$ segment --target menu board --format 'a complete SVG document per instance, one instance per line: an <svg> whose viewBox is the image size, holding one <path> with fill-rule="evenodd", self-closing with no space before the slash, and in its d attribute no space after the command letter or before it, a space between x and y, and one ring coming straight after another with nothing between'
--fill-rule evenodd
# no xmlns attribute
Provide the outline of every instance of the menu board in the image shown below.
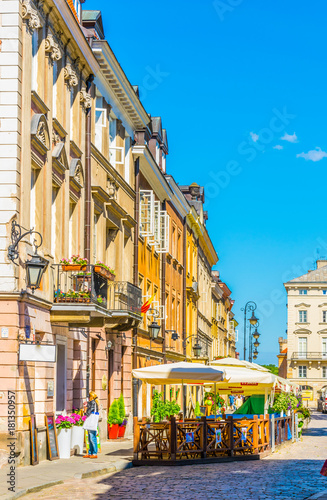
<svg viewBox="0 0 327 500"><path fill-rule="evenodd" d="M49 455L49 459L52 460L59 459L58 445L57 438L57 434L55 422L55 417L53 413L46 413L45 418L46 427L47 431L47 438Z"/></svg>
<svg viewBox="0 0 327 500"><path fill-rule="evenodd" d="M38 447L37 432L35 419L35 415L31 415L30 418L30 424L31 444L31 465L35 465L39 463L38 454Z"/></svg>

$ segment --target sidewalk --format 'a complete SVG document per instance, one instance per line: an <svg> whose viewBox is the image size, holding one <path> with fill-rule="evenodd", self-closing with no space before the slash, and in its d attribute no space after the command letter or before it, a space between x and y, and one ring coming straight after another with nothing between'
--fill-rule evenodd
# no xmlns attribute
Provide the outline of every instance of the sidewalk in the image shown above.
<svg viewBox="0 0 327 500"><path fill-rule="evenodd" d="M121 470L132 467L133 443L133 439L126 439L117 443L113 442L102 443L102 450L97 459L84 459L80 456L74 456L69 459L64 459L52 461L43 461L39 464L35 466L18 467L16 470L16 486L15 493L8 492L7 475L9 471L8 465L0 470L0 500L7 500L21 497L29 493L36 492L71 479L83 479Z"/></svg>

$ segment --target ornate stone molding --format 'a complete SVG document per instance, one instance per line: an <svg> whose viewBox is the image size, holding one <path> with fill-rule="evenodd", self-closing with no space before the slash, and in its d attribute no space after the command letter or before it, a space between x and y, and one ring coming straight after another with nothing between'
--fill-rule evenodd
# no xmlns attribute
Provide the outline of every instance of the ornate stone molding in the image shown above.
<svg viewBox="0 0 327 500"><path fill-rule="evenodd" d="M22 7L22 17L26 22L30 30L33 31L42 27L42 24L41 19L38 12L35 8L33 8L31 3L30 0L23 0Z"/></svg>
<svg viewBox="0 0 327 500"><path fill-rule="evenodd" d="M73 68L72 64L68 62L64 68L64 79L69 86L77 86L78 84L78 78L77 74Z"/></svg>
<svg viewBox="0 0 327 500"><path fill-rule="evenodd" d="M45 52L49 54L49 56L52 61L56 61L60 60L62 56L62 52L60 48L53 35L49 33L45 40Z"/></svg>
<svg viewBox="0 0 327 500"><path fill-rule="evenodd" d="M89 95L85 89L84 89L80 91L80 103L85 111L86 110L92 107L92 99L90 93Z"/></svg>

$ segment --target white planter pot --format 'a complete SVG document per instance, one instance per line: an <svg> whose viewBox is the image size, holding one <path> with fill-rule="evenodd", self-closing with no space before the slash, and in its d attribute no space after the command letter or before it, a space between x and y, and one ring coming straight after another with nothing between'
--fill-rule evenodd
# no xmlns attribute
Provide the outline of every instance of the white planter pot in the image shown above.
<svg viewBox="0 0 327 500"><path fill-rule="evenodd" d="M287 412L287 416L290 417L291 416L291 412L289 409Z"/></svg>
<svg viewBox="0 0 327 500"><path fill-rule="evenodd" d="M283 409L280 413L280 417L284 417L284 412Z"/></svg>
<svg viewBox="0 0 327 500"><path fill-rule="evenodd" d="M61 459L69 459L70 457L71 443L71 434L72 430L73 429L70 428L66 429L59 429L58 432L58 439L59 455Z"/></svg>
<svg viewBox="0 0 327 500"><path fill-rule="evenodd" d="M71 439L71 449L75 449L77 454L81 455L83 454L84 442L84 436L85 430L84 432L83 426L78 426L74 425L72 428Z"/></svg>

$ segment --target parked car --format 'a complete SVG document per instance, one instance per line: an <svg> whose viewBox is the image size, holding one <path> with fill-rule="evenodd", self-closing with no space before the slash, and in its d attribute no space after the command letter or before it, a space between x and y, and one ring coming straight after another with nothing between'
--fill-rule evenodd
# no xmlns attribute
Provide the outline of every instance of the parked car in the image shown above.
<svg viewBox="0 0 327 500"><path fill-rule="evenodd" d="M327 412L327 390L323 390L317 402L317 410L323 412L321 413L326 414Z"/></svg>

